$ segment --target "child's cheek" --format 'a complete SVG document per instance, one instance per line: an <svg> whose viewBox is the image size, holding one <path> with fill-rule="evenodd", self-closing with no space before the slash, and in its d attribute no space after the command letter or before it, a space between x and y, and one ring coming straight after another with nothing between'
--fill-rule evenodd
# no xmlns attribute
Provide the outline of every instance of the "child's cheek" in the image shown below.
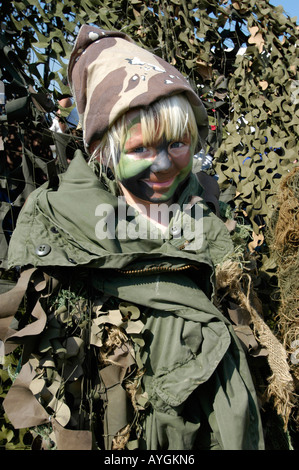
<svg viewBox="0 0 299 470"><path fill-rule="evenodd" d="M121 153L119 161L116 168L116 175L120 181L137 177L138 175L142 173L151 166L151 162L144 159L137 160L132 157L126 152Z"/></svg>

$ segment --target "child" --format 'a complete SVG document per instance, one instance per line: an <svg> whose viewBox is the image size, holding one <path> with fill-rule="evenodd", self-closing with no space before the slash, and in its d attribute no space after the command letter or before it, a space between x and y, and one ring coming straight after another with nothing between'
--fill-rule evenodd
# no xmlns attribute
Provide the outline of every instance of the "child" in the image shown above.
<svg viewBox="0 0 299 470"><path fill-rule="evenodd" d="M33 427L38 434L42 425L45 446L45 428L49 430L47 443L60 449L109 449L186 450L209 449L262 449L264 444L257 401L244 353L229 323L213 304L213 279L215 267L233 250L228 231L223 223L209 208L203 198L203 190L192 171L193 156L204 143L208 123L205 109L190 85L178 71L161 59L135 45L124 33L108 32L92 26L82 26L69 63L69 79L82 124L85 147L91 158L88 166L80 150L56 185L48 184L34 192L26 202L10 245L10 266L21 266L22 272L17 288L8 293L17 305L25 291L29 300L26 314L14 330L6 329L5 344L23 343L22 368L4 402L6 412L14 427ZM6 328L14 315L16 307L6 310Z"/></svg>

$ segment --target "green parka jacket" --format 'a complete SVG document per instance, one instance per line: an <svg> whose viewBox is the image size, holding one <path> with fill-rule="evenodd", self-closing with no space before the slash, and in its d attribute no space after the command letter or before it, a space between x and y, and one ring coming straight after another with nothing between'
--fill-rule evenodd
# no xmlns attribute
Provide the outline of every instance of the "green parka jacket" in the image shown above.
<svg viewBox="0 0 299 470"><path fill-rule="evenodd" d="M212 303L214 269L233 249L228 230L221 220L212 212L202 198L202 188L193 174L179 199L180 208L191 202L192 209L178 211L171 220L168 235L140 237L135 215L124 203L120 206L115 183L105 177L99 178L86 163L81 153L77 152L67 171L62 175L56 188L45 185L30 195L21 213L11 241L9 258L10 266L32 267L62 279L69 273L78 273L77 279L82 285L88 281L94 292L118 302L122 307L97 317L97 328L107 322L124 306L133 305L143 314L130 322L122 316L122 322L113 322L129 337L131 362L127 364L127 372L132 370L131 366L134 361L142 372L139 392L132 418L129 412L124 412L122 397L125 387L119 387L125 373L120 358L127 357L121 345L122 353L117 356L115 348L113 359L101 374L100 396L104 404L104 448L112 449L115 435L123 436L126 423L132 431L138 420L139 427L126 442L125 448L137 447L147 449L264 449L261 422L254 388L243 350L229 322ZM75 424L71 410L69 417L64 420L52 413L54 428L77 431L84 430L92 435L95 429ZM30 358L30 380L40 378L42 374L41 360L55 356L55 349L53 345L43 349L38 367ZM43 335L53 316L46 314L38 335ZM79 339L83 341L85 364L90 341L84 335ZM7 341L22 342L16 331L7 335ZM39 389L34 395L41 405L46 401ZM9 416L13 386L8 394L6 410ZM72 384L84 375L84 366L76 376L71 378ZM46 423L48 415L44 416L39 407L42 417L36 424ZM107 235L102 237L104 211ZM100 339L90 342L100 348L104 342ZM118 364L117 377L112 378L114 363ZM23 369L28 365L23 358ZM23 332L23 339L29 337ZM89 442L86 447L95 446ZM82 273L88 273L88 279Z"/></svg>

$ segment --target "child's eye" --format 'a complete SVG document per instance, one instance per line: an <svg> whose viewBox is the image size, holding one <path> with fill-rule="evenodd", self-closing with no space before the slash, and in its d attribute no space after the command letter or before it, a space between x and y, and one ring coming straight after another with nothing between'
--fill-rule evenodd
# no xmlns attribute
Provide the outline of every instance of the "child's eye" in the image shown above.
<svg viewBox="0 0 299 470"><path fill-rule="evenodd" d="M143 146L138 147L134 148L132 152L135 153L142 153L147 151L147 148Z"/></svg>
<svg viewBox="0 0 299 470"><path fill-rule="evenodd" d="M179 148L183 146L184 144L183 142L177 141L176 142L172 142L170 145L170 148Z"/></svg>

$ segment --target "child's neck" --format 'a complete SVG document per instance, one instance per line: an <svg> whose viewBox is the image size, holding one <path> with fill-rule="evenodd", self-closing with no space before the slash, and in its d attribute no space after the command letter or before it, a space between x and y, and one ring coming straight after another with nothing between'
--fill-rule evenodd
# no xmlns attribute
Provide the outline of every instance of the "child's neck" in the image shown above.
<svg viewBox="0 0 299 470"><path fill-rule="evenodd" d="M139 213L148 219L157 226L160 230L165 231L169 224L168 211L163 212L161 209L171 204L171 200L160 204L142 200L134 196L134 198L131 194L121 183L120 185L127 204L131 206L136 209Z"/></svg>

